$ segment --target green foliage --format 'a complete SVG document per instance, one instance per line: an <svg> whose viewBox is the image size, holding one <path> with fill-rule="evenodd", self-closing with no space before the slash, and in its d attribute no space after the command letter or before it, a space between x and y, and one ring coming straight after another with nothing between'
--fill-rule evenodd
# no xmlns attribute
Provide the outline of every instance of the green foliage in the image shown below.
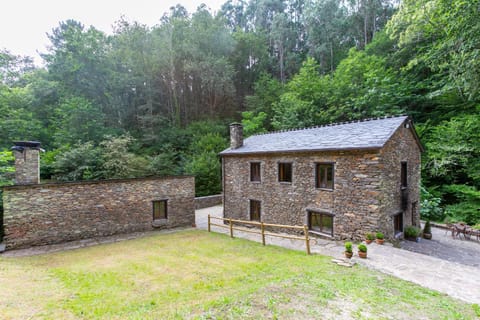
<svg viewBox="0 0 480 320"><path fill-rule="evenodd" d="M360 252L364 252L366 253L368 249L366 245L364 244L360 244L358 245L358 249Z"/></svg>
<svg viewBox="0 0 480 320"><path fill-rule="evenodd" d="M376 235L376 239L383 240L384 238L384 234L380 232L377 232Z"/></svg>
<svg viewBox="0 0 480 320"><path fill-rule="evenodd" d="M185 169L185 173L195 176L195 180L196 196L202 196L218 194L222 192L221 177L221 163L218 154L221 151L225 149L227 144L226 139L217 134L208 134L201 137L190 146L190 153L186 160Z"/></svg>
<svg viewBox="0 0 480 320"><path fill-rule="evenodd" d="M1 187L4 186L13 184L14 174L15 170L14 165L14 157L12 152L4 150L5 151L0 151L0 243L3 238L3 194Z"/></svg>
<svg viewBox="0 0 480 320"><path fill-rule="evenodd" d="M437 197L432 194L422 185L420 189L421 191L421 201L420 214L422 219L437 221L442 221L445 217L443 208L441 206L441 198Z"/></svg>
<svg viewBox="0 0 480 320"><path fill-rule="evenodd" d="M404 229L404 234L406 238L415 238L419 236L421 232L421 229L417 227L413 226L406 226Z"/></svg>
<svg viewBox="0 0 480 320"><path fill-rule="evenodd" d="M480 191L475 187L464 185L450 185L443 188L445 198L449 199L453 204L447 205L445 209L446 215L450 217L454 221L463 221L471 225L475 224L480 222Z"/></svg>
<svg viewBox="0 0 480 320"><path fill-rule="evenodd" d="M66 181L87 180L98 179L102 177L99 173L101 170L101 151L90 142L79 144L72 147L65 146L52 154L55 158L55 160L52 165L53 171L53 178L60 181ZM51 157L51 155L47 155L47 159Z"/></svg>
<svg viewBox="0 0 480 320"><path fill-rule="evenodd" d="M242 121L244 137L247 137L255 134L264 133L268 131L264 127L265 120L267 119L267 114L262 111L255 115L253 111L246 111L242 113Z"/></svg>
<svg viewBox="0 0 480 320"><path fill-rule="evenodd" d="M351 253L353 252L353 246L352 242L346 242L345 245L345 251Z"/></svg>
<svg viewBox="0 0 480 320"><path fill-rule="evenodd" d="M375 240L375 235L373 233L367 232L365 236L367 240Z"/></svg>
<svg viewBox="0 0 480 320"><path fill-rule="evenodd" d="M103 161L102 166L102 173L105 178L132 178L145 176L148 171L148 161L144 158L129 151L129 147L135 140L128 134L117 137L107 136L106 139L100 142L101 152L101 156Z"/></svg>
<svg viewBox="0 0 480 320"><path fill-rule="evenodd" d="M90 141L95 142L99 142L103 137L106 132L104 116L100 109L84 98L78 97L74 97L63 101L55 111L56 124L56 128L54 136L55 142L57 146L79 142L85 142Z"/></svg>

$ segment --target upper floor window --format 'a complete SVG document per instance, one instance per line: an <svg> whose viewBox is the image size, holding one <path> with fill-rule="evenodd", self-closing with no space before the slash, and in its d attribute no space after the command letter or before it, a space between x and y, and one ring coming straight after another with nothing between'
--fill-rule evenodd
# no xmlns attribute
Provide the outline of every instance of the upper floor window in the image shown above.
<svg viewBox="0 0 480 320"><path fill-rule="evenodd" d="M253 182L260 182L261 180L261 163L259 162L251 162L250 165L250 181Z"/></svg>
<svg viewBox="0 0 480 320"><path fill-rule="evenodd" d="M278 163L278 181L281 182L292 182L292 163L283 162L279 162L281 163Z"/></svg>
<svg viewBox="0 0 480 320"><path fill-rule="evenodd" d="M153 205L153 220L156 220L167 219L167 200L155 200L157 201L152 201Z"/></svg>
<svg viewBox="0 0 480 320"><path fill-rule="evenodd" d="M401 188L407 188L408 184L408 173L407 162L403 161L405 162L401 162Z"/></svg>
<svg viewBox="0 0 480 320"><path fill-rule="evenodd" d="M261 219L261 201L255 200L250 200L250 220L253 221L260 221Z"/></svg>
<svg viewBox="0 0 480 320"><path fill-rule="evenodd" d="M317 163L316 166L316 188L333 189L334 187L334 164L332 163Z"/></svg>

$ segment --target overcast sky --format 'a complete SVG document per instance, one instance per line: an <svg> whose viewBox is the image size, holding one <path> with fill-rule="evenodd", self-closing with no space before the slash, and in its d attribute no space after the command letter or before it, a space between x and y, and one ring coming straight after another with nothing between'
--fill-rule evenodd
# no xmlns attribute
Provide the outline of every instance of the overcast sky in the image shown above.
<svg viewBox="0 0 480 320"><path fill-rule="evenodd" d="M77 20L87 26L93 25L98 29L108 33L112 31L111 25L123 15L130 21L134 20L150 26L157 24L164 12L168 12L170 7L179 3L186 7L189 13L194 12L201 3L205 3L213 12L217 12L226 0L101 0L2 0L0 8L0 49L7 49L14 54L26 55L34 57L36 61L40 62L37 52L45 52L49 42L46 35L62 21L69 19Z"/></svg>

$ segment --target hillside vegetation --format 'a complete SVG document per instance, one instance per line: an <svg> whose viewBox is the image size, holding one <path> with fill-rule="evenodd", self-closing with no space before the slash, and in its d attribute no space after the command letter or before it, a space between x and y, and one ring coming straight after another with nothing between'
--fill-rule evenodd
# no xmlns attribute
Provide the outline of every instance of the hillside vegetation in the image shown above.
<svg viewBox="0 0 480 320"><path fill-rule="evenodd" d="M240 1L228 0L214 16L204 5L190 14L179 4L159 18L158 26L148 27L139 22L119 19L112 36L73 20L62 21L49 35L50 47L43 55L45 67L35 67L29 57L17 56L6 49L0 50L0 149L8 150L14 140L40 140L47 151L42 157L42 178L62 181L129 177L170 174L196 174L198 196L221 192L220 165L217 153L227 146L227 123L242 120L246 134L388 115L408 114L413 118L426 150L423 156L422 197L423 218L461 220L471 224L480 222L480 22L479 0L407 0L399 2L392 0L309 0L258 0ZM0 174L3 184L11 182L11 170L1 169ZM3 152L0 159L7 169L9 153Z"/></svg>

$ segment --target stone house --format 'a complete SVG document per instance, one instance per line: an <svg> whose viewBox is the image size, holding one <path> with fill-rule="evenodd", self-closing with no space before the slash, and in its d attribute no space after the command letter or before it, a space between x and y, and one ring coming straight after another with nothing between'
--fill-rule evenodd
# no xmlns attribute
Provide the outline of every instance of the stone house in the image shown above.
<svg viewBox="0 0 480 320"><path fill-rule="evenodd" d="M252 136L244 140L242 125L233 123L230 127L231 147L220 153L222 160L224 200L224 217L289 225L307 225L312 234L334 239L362 239L366 232L381 231L387 238L402 237L405 225L419 225L420 156L423 149L410 118L406 116L400 116L328 125L296 130L288 130Z"/></svg>
<svg viewBox="0 0 480 320"><path fill-rule="evenodd" d="M4 231L4 240L7 249L57 243L68 241L141 231L146 231L158 228L191 227L195 223L194 200L195 189L193 176L156 177L94 181L40 184L39 161L40 142L19 142L13 147L16 170L16 185L3 187L4 215L3 219Z"/></svg>

